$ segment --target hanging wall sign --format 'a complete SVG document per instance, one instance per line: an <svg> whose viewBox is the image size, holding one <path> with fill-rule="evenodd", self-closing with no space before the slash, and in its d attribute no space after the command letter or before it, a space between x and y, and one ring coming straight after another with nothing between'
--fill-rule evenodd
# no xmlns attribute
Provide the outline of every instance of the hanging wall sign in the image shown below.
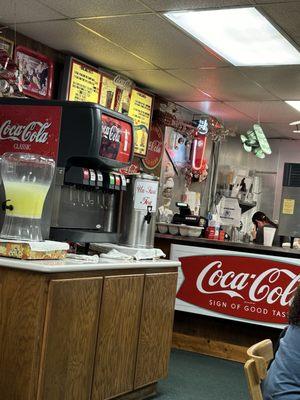
<svg viewBox="0 0 300 400"><path fill-rule="evenodd" d="M150 132L148 148L146 157L142 160L143 163L145 167L151 170L155 169L159 164L162 158L163 150L163 133L161 129L158 125L152 125Z"/></svg>
<svg viewBox="0 0 300 400"><path fill-rule="evenodd" d="M172 245L170 259L182 261L181 268L179 272L177 299L175 308L182 311L235 320L243 322L250 322L280 328L288 323L288 313L289 305L299 285L300 279L299 260L296 259L245 253L234 251L211 249L200 247L176 245Z"/></svg>
<svg viewBox="0 0 300 400"><path fill-rule="evenodd" d="M133 119L135 128L135 142L134 151L136 155L141 157L145 157L147 152L149 131L152 117L153 97L147 94L140 90L132 89L129 110L128 115Z"/></svg>
<svg viewBox="0 0 300 400"><path fill-rule="evenodd" d="M96 69L80 61L71 58L70 65L70 69L68 86L67 99L73 101L77 101L98 103L100 95L101 73Z"/></svg>

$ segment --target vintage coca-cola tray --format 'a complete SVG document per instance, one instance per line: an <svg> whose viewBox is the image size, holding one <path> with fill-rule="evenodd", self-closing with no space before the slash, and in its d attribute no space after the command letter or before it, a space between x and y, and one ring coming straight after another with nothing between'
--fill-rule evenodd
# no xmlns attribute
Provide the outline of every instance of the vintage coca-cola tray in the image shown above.
<svg viewBox="0 0 300 400"><path fill-rule="evenodd" d="M23 93L27 96L40 99L52 99L53 85L54 64L51 59L44 55L22 46L17 46L15 52L15 60L21 73L22 73L24 82L23 85Z"/></svg>

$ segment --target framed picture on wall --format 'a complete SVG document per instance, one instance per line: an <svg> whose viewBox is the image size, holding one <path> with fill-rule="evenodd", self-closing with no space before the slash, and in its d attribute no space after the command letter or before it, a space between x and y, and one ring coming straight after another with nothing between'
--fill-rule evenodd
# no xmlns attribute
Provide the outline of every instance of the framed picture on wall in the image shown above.
<svg viewBox="0 0 300 400"><path fill-rule="evenodd" d="M13 41L6 38L0 36L0 50L2 50L6 51L9 57L12 58L13 58L14 43Z"/></svg>
<svg viewBox="0 0 300 400"><path fill-rule="evenodd" d="M20 71L23 75L24 84L23 85L23 92L26 96L41 99L51 99L53 90L53 83L54 65L53 61L44 55L22 46L17 46L15 52L15 61Z"/></svg>

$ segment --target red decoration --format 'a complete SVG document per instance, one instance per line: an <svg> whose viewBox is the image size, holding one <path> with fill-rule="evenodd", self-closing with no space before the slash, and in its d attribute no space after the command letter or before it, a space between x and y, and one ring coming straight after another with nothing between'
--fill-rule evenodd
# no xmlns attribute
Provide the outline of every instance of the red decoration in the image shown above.
<svg viewBox="0 0 300 400"><path fill-rule="evenodd" d="M177 298L202 308L244 319L282 324L287 323L287 314L290 301L300 282L299 266L285 263L275 260L250 257L215 255L213 256L193 256L180 258L185 279L177 294Z"/></svg>
<svg viewBox="0 0 300 400"><path fill-rule="evenodd" d="M142 160L143 163L145 167L151 170L156 168L159 164L161 160L163 152L163 133L161 129L158 125L152 125L150 132L148 147L146 158Z"/></svg>
<svg viewBox="0 0 300 400"><path fill-rule="evenodd" d="M44 55L22 46L17 46L15 52L15 60L20 72L23 77L23 93L27 96L42 99L51 99L53 88L52 89L53 82L54 66L53 61Z"/></svg>

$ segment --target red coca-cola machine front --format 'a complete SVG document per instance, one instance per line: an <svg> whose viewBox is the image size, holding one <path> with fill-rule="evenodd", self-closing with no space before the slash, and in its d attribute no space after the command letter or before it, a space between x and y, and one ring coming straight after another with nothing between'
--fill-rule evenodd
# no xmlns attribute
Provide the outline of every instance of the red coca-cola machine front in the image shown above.
<svg viewBox="0 0 300 400"><path fill-rule="evenodd" d="M22 99L0 99L0 156L6 152L18 152L39 154L44 156L53 158L56 162L56 172L53 184L47 198L43 213L44 227L43 236L58 240L82 242L117 242L118 223L121 193L126 190L126 180L124 176L118 173L118 169L130 165L133 157L134 147L134 132L131 118L104 108L97 104L65 101L50 101ZM2 186L0 190L1 204L5 204L5 193ZM2 207L0 225L6 208Z"/></svg>

